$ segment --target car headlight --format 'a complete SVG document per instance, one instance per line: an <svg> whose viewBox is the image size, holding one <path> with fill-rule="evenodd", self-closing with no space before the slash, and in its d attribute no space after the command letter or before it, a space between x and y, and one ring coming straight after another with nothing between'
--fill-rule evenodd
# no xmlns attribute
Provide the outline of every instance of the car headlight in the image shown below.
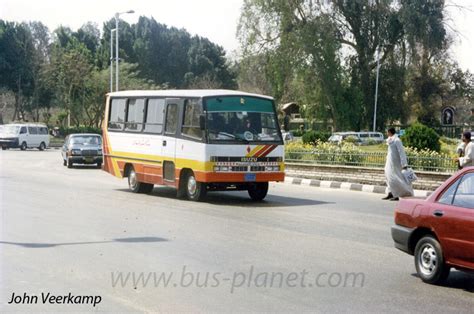
<svg viewBox="0 0 474 314"><path fill-rule="evenodd" d="M72 149L71 151L72 155L81 155L81 150L79 149Z"/></svg>

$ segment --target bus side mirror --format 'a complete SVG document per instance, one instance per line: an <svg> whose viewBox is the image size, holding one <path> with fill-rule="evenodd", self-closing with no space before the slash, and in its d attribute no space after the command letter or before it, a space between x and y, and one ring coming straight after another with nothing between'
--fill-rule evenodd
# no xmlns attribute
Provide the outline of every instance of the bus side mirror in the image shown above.
<svg viewBox="0 0 474 314"><path fill-rule="evenodd" d="M199 118L199 125L201 130L205 130L206 125L205 124L205 115L200 115Z"/></svg>

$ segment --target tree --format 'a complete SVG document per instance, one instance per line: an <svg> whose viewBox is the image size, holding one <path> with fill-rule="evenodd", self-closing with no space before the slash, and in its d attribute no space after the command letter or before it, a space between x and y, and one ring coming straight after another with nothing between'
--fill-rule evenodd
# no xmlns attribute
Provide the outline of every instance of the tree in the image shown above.
<svg viewBox="0 0 474 314"><path fill-rule="evenodd" d="M24 110L25 100L32 95L34 88L34 66L35 50L31 33L28 27L25 23L19 24L7 22L0 20L0 73L2 73L0 80L0 85L10 90L14 93L15 97L13 120L24 117Z"/></svg>
<svg viewBox="0 0 474 314"><path fill-rule="evenodd" d="M372 122L374 103L376 57L379 50L383 74L398 78L381 82L380 91L385 97L379 104L381 119L378 123L378 128L382 128L386 120L405 120L408 113L405 96L409 74L417 71L408 71L414 59L414 53L437 56L446 46L443 18L444 0L420 1L413 0L399 1L391 0L357 1L341 0L321 1L303 0L285 1L279 0L245 0L239 24L238 33L243 49L244 58L264 54L272 57L266 64L274 69L268 73L268 80L272 81L273 94L280 100L284 99L284 95L295 79L303 83L307 92L305 98L308 105L313 108L313 114L326 110L329 113L318 115L331 119L334 126L338 128L350 126L355 129L367 128ZM419 96L423 89L411 89L415 98ZM434 40L426 40L435 30L437 33ZM432 99L427 99L422 107L427 108ZM417 30L415 21L423 21ZM340 114L340 110L349 110L349 114ZM349 118L349 123L342 122Z"/></svg>

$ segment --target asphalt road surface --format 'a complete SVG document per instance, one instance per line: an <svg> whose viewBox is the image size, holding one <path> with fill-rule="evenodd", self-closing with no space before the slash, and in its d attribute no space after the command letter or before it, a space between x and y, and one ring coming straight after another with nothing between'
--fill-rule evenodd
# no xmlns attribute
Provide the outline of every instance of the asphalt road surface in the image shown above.
<svg viewBox="0 0 474 314"><path fill-rule="evenodd" d="M252 203L245 192L210 193L207 202L197 203L176 199L174 190L157 186L151 195L135 194L128 191L126 182L97 169L82 167L71 169L64 168L58 150L0 151L0 187L1 223L0 246L0 312L89 312L143 312L176 311L207 312L438 312L471 313L474 303L474 275L453 271L445 286L434 286L422 283L415 273L413 258L393 248L390 231L395 203L380 200L381 195L356 192L281 184L271 184L269 195L263 203ZM48 294L65 297L43 305L42 297ZM19 302L31 302L35 304L8 304L13 296ZM88 296L100 297L94 306Z"/></svg>

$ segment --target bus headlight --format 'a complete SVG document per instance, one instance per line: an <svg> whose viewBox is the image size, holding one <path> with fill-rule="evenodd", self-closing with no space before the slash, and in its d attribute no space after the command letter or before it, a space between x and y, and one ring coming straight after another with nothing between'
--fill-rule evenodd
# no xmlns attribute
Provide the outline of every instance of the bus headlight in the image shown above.
<svg viewBox="0 0 474 314"><path fill-rule="evenodd" d="M213 168L215 172L227 172L232 171L232 168L229 166L214 166L214 168Z"/></svg>
<svg viewBox="0 0 474 314"><path fill-rule="evenodd" d="M278 166L266 166L265 169L265 171L272 172L276 172L280 171L280 167Z"/></svg>

